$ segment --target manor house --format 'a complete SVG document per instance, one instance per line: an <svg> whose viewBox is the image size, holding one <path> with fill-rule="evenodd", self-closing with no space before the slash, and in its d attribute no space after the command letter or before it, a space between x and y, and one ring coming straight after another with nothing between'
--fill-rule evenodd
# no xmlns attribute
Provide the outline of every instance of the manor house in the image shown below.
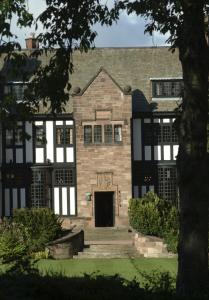
<svg viewBox="0 0 209 300"><path fill-rule="evenodd" d="M10 130L1 124L0 137L0 216L10 216L14 208L29 207L50 207L57 214L72 222L94 227L108 227L128 225L128 204L131 197L141 198L147 191L154 191L161 197L175 203L178 196L176 178L176 157L178 153L178 141L174 125L175 119L175 110L181 101L182 79L182 72L177 53L171 53L167 47L142 47L140 48L104 48L92 50L87 53L75 52L73 60L74 66L74 72L70 79L72 86L70 98L63 113L55 116L41 112L34 116L33 122L19 120L16 130ZM11 92L21 101L26 84L22 78L8 77L4 89L4 93ZM30 139L22 138L24 132L30 135ZM2 61L0 70L5 74ZM48 58L43 56L41 64Z"/></svg>

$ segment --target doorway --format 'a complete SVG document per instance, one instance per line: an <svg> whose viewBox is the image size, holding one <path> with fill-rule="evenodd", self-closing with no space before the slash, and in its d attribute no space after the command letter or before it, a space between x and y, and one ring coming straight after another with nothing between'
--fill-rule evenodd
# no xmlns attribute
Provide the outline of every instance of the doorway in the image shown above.
<svg viewBox="0 0 209 300"><path fill-rule="evenodd" d="M114 196L114 192L95 192L95 227L113 227L114 225L113 216L114 218L114 202L113 200Z"/></svg>

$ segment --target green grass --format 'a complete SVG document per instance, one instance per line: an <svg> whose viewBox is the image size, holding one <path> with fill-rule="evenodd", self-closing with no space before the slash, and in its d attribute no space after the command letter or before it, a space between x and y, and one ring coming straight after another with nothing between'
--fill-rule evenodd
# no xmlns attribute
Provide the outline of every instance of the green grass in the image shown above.
<svg viewBox="0 0 209 300"><path fill-rule="evenodd" d="M150 273L154 270L165 272L167 271L171 273L171 275L175 276L177 271L177 258L162 258L151 259L147 258L145 259L141 258L139 259L93 259L71 260L43 260L39 261L38 265L41 273L46 274L52 272L61 273L66 276L71 277L82 277L85 273L90 274L96 272L102 275L113 275L118 274L122 277L130 280L136 277L136 278L140 279L141 277L140 273L143 272Z"/></svg>

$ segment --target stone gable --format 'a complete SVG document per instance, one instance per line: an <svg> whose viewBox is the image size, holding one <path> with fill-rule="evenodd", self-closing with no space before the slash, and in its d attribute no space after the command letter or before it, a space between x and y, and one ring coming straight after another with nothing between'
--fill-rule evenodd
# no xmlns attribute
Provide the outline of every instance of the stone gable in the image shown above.
<svg viewBox="0 0 209 300"><path fill-rule="evenodd" d="M76 145L77 177L77 196L78 216L90 217L90 222L94 227L95 211L95 192L114 192L114 225L128 223L127 213L128 211L128 202L131 197L131 141L130 122L132 109L131 108L131 96L123 93L121 89L103 69L85 90L82 95L74 96L73 99L74 117L76 121ZM104 141L100 144L96 144L92 143L87 145L84 144L84 125L91 125L93 130L95 125L101 125L103 129L108 123L113 129L115 124L121 124L122 128L122 142L119 144L112 142L112 144L105 144ZM91 201L86 201L86 193L91 193Z"/></svg>

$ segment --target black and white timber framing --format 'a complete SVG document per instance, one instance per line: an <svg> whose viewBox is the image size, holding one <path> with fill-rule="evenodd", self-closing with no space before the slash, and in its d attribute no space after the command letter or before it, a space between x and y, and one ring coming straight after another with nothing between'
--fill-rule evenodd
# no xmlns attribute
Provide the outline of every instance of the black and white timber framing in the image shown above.
<svg viewBox="0 0 209 300"><path fill-rule="evenodd" d="M1 168L0 191L2 201L0 201L0 216L11 216L13 208L34 207L49 207L53 209L55 213L64 216L74 216L77 214L76 195L76 176L75 153L75 138L74 121L71 114L62 114L55 117L47 115L36 115L32 122L18 122L18 127L14 130L7 130L2 123L0 138L2 146L0 153L0 164ZM24 133L30 136L28 140Z"/></svg>
<svg viewBox="0 0 209 300"><path fill-rule="evenodd" d="M176 157L178 153L178 141L174 123L175 121L175 117L174 113L152 112L154 113L133 113L132 126L132 192L134 197L140 197L149 191L154 191L161 197L176 203L178 196L177 185L176 162Z"/></svg>

